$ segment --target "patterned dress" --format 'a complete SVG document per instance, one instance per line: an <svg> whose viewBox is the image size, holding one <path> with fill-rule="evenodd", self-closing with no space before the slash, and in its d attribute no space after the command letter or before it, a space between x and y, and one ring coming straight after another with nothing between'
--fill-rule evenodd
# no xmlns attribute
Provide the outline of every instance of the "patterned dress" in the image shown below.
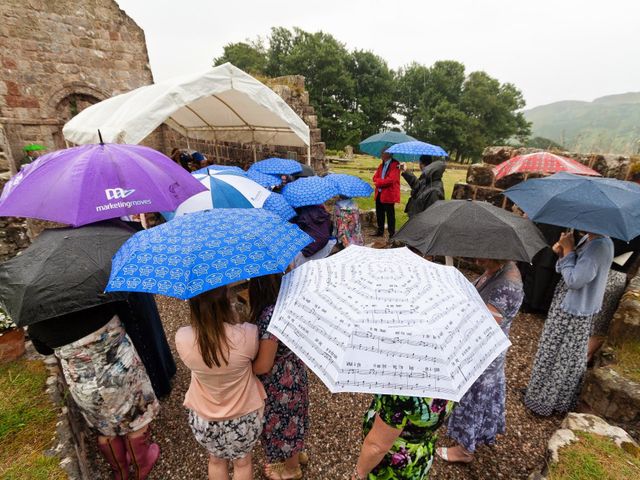
<svg viewBox="0 0 640 480"><path fill-rule="evenodd" d="M361 246L364 245L364 237L362 233L360 218L360 212L356 203L351 199L337 201L334 208L334 215L335 235L338 241L343 247L347 247L352 244Z"/></svg>
<svg viewBox="0 0 640 480"><path fill-rule="evenodd" d="M270 373L258 377L262 382L265 388L267 396L264 414L265 423L261 439L269 463L284 461L304 449L304 438L309 426L308 407L308 386L306 369L302 361L285 346L279 342L273 367ZM278 340L267 329L275 306L268 306L261 314L257 323L261 340Z"/></svg>
<svg viewBox="0 0 640 480"><path fill-rule="evenodd" d="M365 437L372 428L376 413L388 425L402 430L401 434L396 440L390 450L368 476L368 480L422 480L427 478L433 461L438 428L443 424L455 405L452 401L437 399L388 395L375 395L369 410L365 413L363 431Z"/></svg>
<svg viewBox="0 0 640 480"><path fill-rule="evenodd" d="M555 412L566 413L576 406L581 387L582 379L587 367L588 342L592 327L592 316L582 316L570 314L561 308L568 289L563 279L557 286L541 337L525 399L525 405L539 415L549 416Z"/></svg>
<svg viewBox="0 0 640 480"><path fill-rule="evenodd" d="M506 428L506 389L505 370L506 350L491 363L466 393L449 419L447 434L469 452L474 452L478 444L495 444L496 435L504 433ZM476 287L485 303L493 306L504 316L500 326L505 335L509 336L511 324L523 301L524 295L519 272L515 264L509 262L491 278L480 277L476 282Z"/></svg>
<svg viewBox="0 0 640 480"><path fill-rule="evenodd" d="M114 316L112 320L99 330L69 344L55 349L55 355L59 358L70 393L88 424L105 436L124 435L139 430L151 422L159 413L159 404L144 366L117 316Z"/></svg>

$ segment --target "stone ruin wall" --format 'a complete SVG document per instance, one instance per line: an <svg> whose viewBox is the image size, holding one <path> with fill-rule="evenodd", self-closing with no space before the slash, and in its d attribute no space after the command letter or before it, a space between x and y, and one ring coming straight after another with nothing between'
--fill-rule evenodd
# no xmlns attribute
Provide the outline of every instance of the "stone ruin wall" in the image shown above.
<svg viewBox="0 0 640 480"><path fill-rule="evenodd" d="M495 166L515 156L545 151L537 148L518 148L507 146L491 146L484 150L481 163L470 165L468 169L465 183L457 183L454 187L451 199L466 199L483 200L503 208L512 209L513 203L502 195L502 191L525 180L524 174L513 174L495 181L493 171ZM629 180L636 165L640 165L640 157L609 154L588 154L559 151L554 153L576 160L593 169L605 177ZM541 173L531 173L525 177L530 179L545 176Z"/></svg>

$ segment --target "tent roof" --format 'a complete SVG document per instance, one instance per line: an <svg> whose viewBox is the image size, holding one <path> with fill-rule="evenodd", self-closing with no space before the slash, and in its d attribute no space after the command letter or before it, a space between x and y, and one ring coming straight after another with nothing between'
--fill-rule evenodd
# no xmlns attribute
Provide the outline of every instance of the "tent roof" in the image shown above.
<svg viewBox="0 0 640 480"><path fill-rule="evenodd" d="M84 110L67 122L63 129L64 138L76 144L98 143L98 128L105 142L137 144L164 122L182 134L190 138L243 143L254 142L262 144L297 146L302 147L310 144L309 128L284 100L268 87L230 63L226 63L204 73L179 77L156 84L145 86L100 102Z"/></svg>

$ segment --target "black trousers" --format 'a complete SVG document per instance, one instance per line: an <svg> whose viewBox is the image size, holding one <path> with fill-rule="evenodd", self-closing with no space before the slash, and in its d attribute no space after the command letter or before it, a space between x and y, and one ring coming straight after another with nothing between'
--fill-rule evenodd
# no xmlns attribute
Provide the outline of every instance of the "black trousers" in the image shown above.
<svg viewBox="0 0 640 480"><path fill-rule="evenodd" d="M381 203L379 199L380 198L376 198L376 214L378 229L378 233L383 233L385 224L385 214L390 238L395 234L395 211L393 203Z"/></svg>

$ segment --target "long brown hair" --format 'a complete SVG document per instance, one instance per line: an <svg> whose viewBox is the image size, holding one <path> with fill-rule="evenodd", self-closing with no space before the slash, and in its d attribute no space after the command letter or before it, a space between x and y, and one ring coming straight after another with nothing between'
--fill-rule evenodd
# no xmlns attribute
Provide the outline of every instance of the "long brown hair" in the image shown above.
<svg viewBox="0 0 640 480"><path fill-rule="evenodd" d="M263 310L267 307L276 303L281 284L282 274L272 274L264 276L251 278L249 282L250 316L250 321L255 324Z"/></svg>
<svg viewBox="0 0 640 480"><path fill-rule="evenodd" d="M228 364L229 345L225 330L225 323L231 324L236 323L236 317L228 296L228 288L224 286L203 293L189 300L191 314L190 321L196 335L196 340L204 363L210 368L214 366L220 367Z"/></svg>

